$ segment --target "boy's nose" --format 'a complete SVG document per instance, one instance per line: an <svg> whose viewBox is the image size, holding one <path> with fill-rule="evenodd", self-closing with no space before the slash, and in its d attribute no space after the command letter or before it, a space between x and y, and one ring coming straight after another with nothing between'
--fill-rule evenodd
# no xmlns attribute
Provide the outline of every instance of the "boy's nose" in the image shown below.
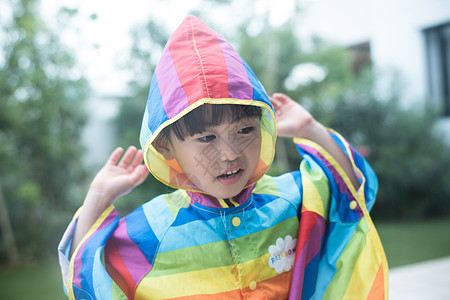
<svg viewBox="0 0 450 300"><path fill-rule="evenodd" d="M221 159L225 161L225 160L232 161L238 158L240 154L239 153L238 148L233 143L223 140L221 144L222 151Z"/></svg>

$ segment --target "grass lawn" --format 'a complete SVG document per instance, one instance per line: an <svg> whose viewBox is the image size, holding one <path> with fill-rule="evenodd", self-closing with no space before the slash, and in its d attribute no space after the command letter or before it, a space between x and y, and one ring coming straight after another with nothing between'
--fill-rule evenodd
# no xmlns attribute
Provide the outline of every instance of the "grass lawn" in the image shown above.
<svg viewBox="0 0 450 300"><path fill-rule="evenodd" d="M450 256L450 219L445 220L438 220L406 223L394 223L374 222L377 229L384 247L390 268L446 256Z"/></svg>
<svg viewBox="0 0 450 300"><path fill-rule="evenodd" d="M437 221L406 223L396 223L376 222L376 226L384 246L389 263L390 268L431 259L450 255L450 220L435 220ZM14 268L0 267L0 299L29 300L52 300L67 299L62 289L62 282L59 269L56 260L49 262L44 262L30 266L23 266Z"/></svg>
<svg viewBox="0 0 450 300"><path fill-rule="evenodd" d="M44 262L32 265L16 267L15 268L5 267L0 268L0 299L27 300L31 299L36 300L51 300L68 299L64 293L62 286L62 277L57 262L57 258L55 254L55 260L51 262Z"/></svg>

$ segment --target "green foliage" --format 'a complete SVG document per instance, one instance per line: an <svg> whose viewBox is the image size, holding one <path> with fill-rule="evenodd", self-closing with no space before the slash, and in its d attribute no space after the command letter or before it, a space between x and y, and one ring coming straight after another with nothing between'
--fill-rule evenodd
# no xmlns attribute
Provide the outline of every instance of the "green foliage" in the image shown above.
<svg viewBox="0 0 450 300"><path fill-rule="evenodd" d="M354 146L359 147L366 156L378 176L380 187L377 202L371 214L376 218L391 218L414 219L447 215L450 213L450 188L448 184L450 177L450 149L443 139L433 129L439 117L432 111L416 107L407 109L401 107L395 99L381 101L374 97L368 89L365 93L349 93L344 97L335 100L333 114L327 113L328 125L338 130L351 141Z"/></svg>
<svg viewBox="0 0 450 300"><path fill-rule="evenodd" d="M83 149L79 142L80 138L80 131L85 120L84 112L80 108L87 93L87 84L75 68L75 62L70 52L61 45L56 34L52 33L40 19L37 13L37 0L21 0L11 5L12 13L12 20L10 24L3 24L2 30L5 34L5 40L1 49L4 60L0 65L0 181L8 207L15 236L22 256L32 258L40 255L46 250L54 248L64 220L64 213L70 205L74 191L73 184L80 181L84 175L80 160ZM0 245L0 260L5 259L5 249Z"/></svg>
<svg viewBox="0 0 450 300"><path fill-rule="evenodd" d="M264 29L258 34L253 36L248 33L246 27L240 27L239 34L240 38L239 53L247 62L258 76L269 94L279 91L285 91L284 85L284 81L291 71L293 67L301 62L304 58L297 39L289 23L279 28L272 28L266 19Z"/></svg>
<svg viewBox="0 0 450 300"><path fill-rule="evenodd" d="M120 110L115 122L117 127L118 141L118 145L125 148L131 145L133 145L140 149L139 134L140 128L148 94L149 85L157 59L158 55L162 50L169 36L165 32L163 28L152 21L141 27L136 27L132 33L133 43L131 48L130 55L126 68L134 74L133 78L129 83L129 97L121 98ZM140 186L135 189L132 194L123 196L121 200L114 203L121 214L125 214L145 202L160 194L171 191L172 189L164 185L150 175L146 181Z"/></svg>

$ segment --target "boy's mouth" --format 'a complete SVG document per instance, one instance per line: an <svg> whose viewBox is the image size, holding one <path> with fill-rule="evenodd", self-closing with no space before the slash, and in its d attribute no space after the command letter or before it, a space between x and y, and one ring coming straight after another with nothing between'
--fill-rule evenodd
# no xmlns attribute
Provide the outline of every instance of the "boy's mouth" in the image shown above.
<svg viewBox="0 0 450 300"><path fill-rule="evenodd" d="M235 183L239 180L241 176L243 171L241 168L236 168L238 169L230 170L218 176L218 181L225 185L230 185Z"/></svg>
<svg viewBox="0 0 450 300"><path fill-rule="evenodd" d="M223 178L226 179L231 177L242 171L241 169L235 169L237 170L229 171L223 174L218 176L219 178Z"/></svg>

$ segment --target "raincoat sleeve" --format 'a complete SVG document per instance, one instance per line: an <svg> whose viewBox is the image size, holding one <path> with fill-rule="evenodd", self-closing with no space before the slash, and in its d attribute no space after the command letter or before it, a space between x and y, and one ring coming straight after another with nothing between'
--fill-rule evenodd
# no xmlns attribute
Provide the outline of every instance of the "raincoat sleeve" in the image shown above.
<svg viewBox="0 0 450 300"><path fill-rule="evenodd" d="M309 140L295 138L294 142L303 159L300 166L302 190L302 204L300 210L300 228L290 294L290 299L388 299L388 265L382 245L369 214L374 203L378 187L378 182L374 172L365 159L358 154L346 140L335 131L329 130L329 133L349 159L360 184L359 190L356 190L341 167L328 152L319 145Z"/></svg>
<svg viewBox="0 0 450 300"><path fill-rule="evenodd" d="M151 270L151 265L148 261L149 257L145 256L141 250L139 241L133 242L134 231L126 228L139 224L129 224L130 220L120 219L114 207L110 206L101 215L83 238L75 250L71 258L68 257L76 224L78 220L77 212L66 230L58 247L59 256L65 291L70 299L130 299L129 295L133 294L141 276ZM131 222L146 223L145 219L139 218L143 211L138 209L134 214L137 220L131 220ZM147 237L148 252L153 248L151 242L158 242L153 239ZM138 266L130 264L130 261L135 261L141 259L137 264ZM136 231L143 229L136 226Z"/></svg>

